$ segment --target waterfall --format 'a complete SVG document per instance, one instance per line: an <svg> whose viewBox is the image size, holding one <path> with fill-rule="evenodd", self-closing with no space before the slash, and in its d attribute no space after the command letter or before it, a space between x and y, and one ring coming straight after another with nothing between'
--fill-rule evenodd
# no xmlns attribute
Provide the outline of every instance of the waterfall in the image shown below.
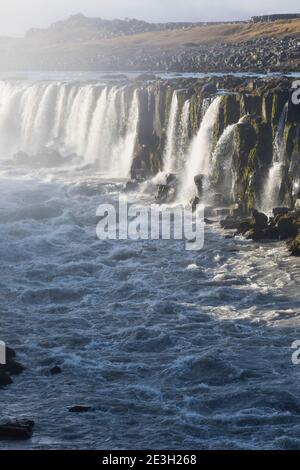
<svg viewBox="0 0 300 470"><path fill-rule="evenodd" d="M126 86L109 86L98 83L72 83L54 81L50 82L18 82L0 81L0 145L1 159L9 159L19 152L23 152L32 157L47 147L54 149L63 157L74 155L80 157L82 162L92 165L107 176L129 177L136 138L139 110L138 93Z"/></svg>
<svg viewBox="0 0 300 470"><path fill-rule="evenodd" d="M181 170L184 164L185 157L189 142L189 127L190 105L190 101L189 99L184 102L180 119L179 141L178 145L178 149L177 168Z"/></svg>
<svg viewBox="0 0 300 470"><path fill-rule="evenodd" d="M174 161L176 157L176 151L177 125L178 103L177 91L175 90L173 93L168 123L167 130L167 134L166 147L164 155L164 164L163 171L167 173L171 173L175 170L174 165Z"/></svg>
<svg viewBox="0 0 300 470"><path fill-rule="evenodd" d="M215 182L218 192L222 193L225 199L233 198L233 191L234 179L232 163L235 147L234 135L237 124L233 124L228 126L227 126L220 137L213 154L211 166L211 179Z"/></svg>
<svg viewBox="0 0 300 470"><path fill-rule="evenodd" d="M208 175L210 174L210 169L214 127L217 120L221 98L219 95L211 103L208 107L204 115L198 132L192 142L187 156L183 175L181 183L181 187L179 197L182 202L188 202L196 193L196 187L194 181L194 177L199 174Z"/></svg>
<svg viewBox="0 0 300 470"><path fill-rule="evenodd" d="M279 121L278 126L273 145L273 160L272 165L269 169L267 178L265 183L265 187L262 196L261 209L267 213L270 213L272 209L280 204L280 197L279 199L281 185L282 181L282 174L284 162L285 152L284 132L285 128L288 107L288 103L286 103L281 114Z"/></svg>

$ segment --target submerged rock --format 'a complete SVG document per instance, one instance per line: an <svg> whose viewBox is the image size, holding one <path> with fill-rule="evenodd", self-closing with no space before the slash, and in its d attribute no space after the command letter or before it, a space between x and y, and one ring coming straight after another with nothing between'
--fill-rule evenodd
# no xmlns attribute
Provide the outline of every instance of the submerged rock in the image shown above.
<svg viewBox="0 0 300 470"><path fill-rule="evenodd" d="M125 184L124 191L127 192L134 191L138 189L139 185L139 182L136 180L130 180Z"/></svg>
<svg viewBox="0 0 300 470"><path fill-rule="evenodd" d="M32 437L34 425L34 421L30 420L18 420L0 424L0 439L9 440L18 440L29 439Z"/></svg>
<svg viewBox="0 0 300 470"><path fill-rule="evenodd" d="M62 373L62 371L61 367L60 367L56 365L56 366L53 367L50 371L51 375L56 375Z"/></svg>
<svg viewBox="0 0 300 470"><path fill-rule="evenodd" d="M69 412L78 413L82 413L87 412L91 410L92 410L92 408L91 406L81 405L76 405L70 408L69 407Z"/></svg>

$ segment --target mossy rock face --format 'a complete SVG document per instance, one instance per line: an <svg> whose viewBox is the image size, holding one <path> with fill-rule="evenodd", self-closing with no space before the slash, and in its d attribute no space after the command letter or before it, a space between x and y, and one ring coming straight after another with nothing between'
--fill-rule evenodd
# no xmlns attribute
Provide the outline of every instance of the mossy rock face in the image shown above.
<svg viewBox="0 0 300 470"><path fill-rule="evenodd" d="M293 103L292 98L291 96L288 103L287 118L287 122L294 123L300 123L300 106L299 104L297 105Z"/></svg>
<svg viewBox="0 0 300 470"><path fill-rule="evenodd" d="M262 104L262 98L261 96L246 94L248 93L242 93L241 97L240 98L240 114L241 116L250 115L254 115L261 114Z"/></svg>

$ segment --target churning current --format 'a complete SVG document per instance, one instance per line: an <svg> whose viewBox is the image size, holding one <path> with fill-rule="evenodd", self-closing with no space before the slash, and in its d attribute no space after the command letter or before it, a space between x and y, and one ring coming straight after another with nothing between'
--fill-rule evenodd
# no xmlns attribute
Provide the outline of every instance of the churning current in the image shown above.
<svg viewBox="0 0 300 470"><path fill-rule="evenodd" d="M14 379L14 383L0 392L2 420L13 418L32 418L37 423L32 439L25 442L1 443L1 448L38 449L279 449L300 449L300 404L299 389L300 367L292 363L292 342L300 340L299 261L289 257L285 245L271 242L262 246L239 238L227 239L217 225L206 225L204 249L197 252L185 251L183 241L166 241L98 240L96 236L96 209L100 203L116 202L123 183L121 179L106 178L84 165L91 162L88 154L81 166L74 163L56 168L29 169L7 163L1 146L0 201L0 255L1 263L0 286L0 339L17 350L19 359L26 367L26 371ZM136 116L134 92L130 112L132 128L123 133L123 150L128 162ZM69 408L74 405L88 405L92 409L84 414L69 413ZM9 106L25 106L28 96L18 101L25 90L21 89ZM131 199L150 203L150 195L133 193ZM23 121L24 136L15 136L16 145L26 136L29 152L30 136ZM49 370L59 364L63 373L51 377ZM11 134L5 133L8 139L7 148L14 143ZM73 134L75 144L80 146L80 136ZM0 112L1 121L9 125L4 114ZM36 132L46 132L46 127L36 128Z"/></svg>

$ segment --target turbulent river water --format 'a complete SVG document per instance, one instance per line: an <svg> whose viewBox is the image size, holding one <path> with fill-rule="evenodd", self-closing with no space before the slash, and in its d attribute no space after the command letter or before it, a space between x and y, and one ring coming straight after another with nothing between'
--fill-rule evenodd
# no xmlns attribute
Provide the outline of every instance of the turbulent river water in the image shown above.
<svg viewBox="0 0 300 470"><path fill-rule="evenodd" d="M115 179L104 180L98 173L80 167L28 170L2 163L0 177L0 255L1 263L0 286L0 339L17 350L19 359L27 368L10 386L0 391L1 418L32 418L37 423L31 440L18 443L1 443L0 448L37 449L180 449L289 449L300 448L300 402L299 391L300 367L292 363L292 342L300 339L299 260L288 256L285 245L271 242L262 246L239 238L227 239L217 225L206 225L204 249L197 252L186 251L182 241L98 240L96 236L96 208L100 203L116 201L123 181ZM70 413L68 409L75 404L89 405L93 408L85 414ZM147 194L130 194L131 201L151 202ZM62 368L61 374L52 377L48 371L56 364Z"/></svg>

